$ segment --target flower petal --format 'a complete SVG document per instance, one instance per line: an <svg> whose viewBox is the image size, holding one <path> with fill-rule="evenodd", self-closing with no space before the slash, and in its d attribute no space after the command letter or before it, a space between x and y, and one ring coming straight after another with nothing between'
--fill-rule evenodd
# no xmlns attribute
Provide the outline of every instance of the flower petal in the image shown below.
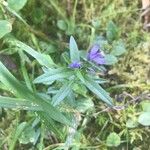
<svg viewBox="0 0 150 150"><path fill-rule="evenodd" d="M97 53L99 51L100 47L98 44L95 44L95 46L94 44L90 50L90 54L92 54L92 55Z"/></svg>
<svg viewBox="0 0 150 150"><path fill-rule="evenodd" d="M106 61L104 57L97 57L93 59L93 63L94 62L97 64L106 64Z"/></svg>
<svg viewBox="0 0 150 150"><path fill-rule="evenodd" d="M95 44L90 50L87 57L90 61L91 60L95 57L96 57L99 51L99 47L100 49L99 45Z"/></svg>
<svg viewBox="0 0 150 150"><path fill-rule="evenodd" d="M70 68L80 68L81 66L81 62L73 61L75 62L73 62L70 64L69 65Z"/></svg>

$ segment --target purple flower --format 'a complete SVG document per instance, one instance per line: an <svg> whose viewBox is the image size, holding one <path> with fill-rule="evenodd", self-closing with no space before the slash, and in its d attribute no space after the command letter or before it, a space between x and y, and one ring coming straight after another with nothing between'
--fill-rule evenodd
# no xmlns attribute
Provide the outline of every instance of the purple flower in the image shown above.
<svg viewBox="0 0 150 150"><path fill-rule="evenodd" d="M105 55L104 54L100 49L99 45L97 44L95 44L90 50L87 57L88 57L88 60L92 61L99 65L101 64L105 64L106 63L105 59Z"/></svg>
<svg viewBox="0 0 150 150"><path fill-rule="evenodd" d="M75 62L73 62L70 64L69 65L70 68L80 68L81 66L81 62L73 61Z"/></svg>

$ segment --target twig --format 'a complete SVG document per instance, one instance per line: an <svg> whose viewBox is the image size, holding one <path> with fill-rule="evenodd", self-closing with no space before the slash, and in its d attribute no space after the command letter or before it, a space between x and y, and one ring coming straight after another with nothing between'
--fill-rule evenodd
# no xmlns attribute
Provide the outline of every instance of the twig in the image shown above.
<svg viewBox="0 0 150 150"><path fill-rule="evenodd" d="M95 117L100 114L104 112L107 112L113 110L118 110L116 111L121 110L123 110L127 108L130 104L134 104L144 99L149 100L150 100L150 94L142 94L136 97L133 96L126 92L124 92L123 95L127 96L125 97L130 97L131 99L129 102L124 105L116 106L112 107L108 107L94 114L94 118Z"/></svg>

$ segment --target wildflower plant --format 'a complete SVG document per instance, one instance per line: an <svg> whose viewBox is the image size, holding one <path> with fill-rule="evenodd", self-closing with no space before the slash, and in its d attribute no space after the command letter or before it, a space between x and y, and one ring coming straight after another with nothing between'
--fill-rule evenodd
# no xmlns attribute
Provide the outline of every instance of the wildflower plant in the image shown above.
<svg viewBox="0 0 150 150"><path fill-rule="evenodd" d="M0 61L0 77L1 85L15 96L14 98L4 96L0 96L0 106L8 108L16 108L33 111L45 122L46 126L50 128L50 130L59 135L59 137L63 137L62 131L57 128L57 122L62 123L60 124L69 126L75 130L80 121L79 117L76 121L76 114L85 112L86 110L94 107L92 100L88 95L88 90L90 91L109 106L112 107L113 105L113 101L108 92L107 92L102 88L101 84L107 82L106 80L101 78L96 72L103 72L106 68L102 65L111 65L110 60L108 61L109 54L104 54L104 52L100 49L100 45L96 44L93 44L89 51L84 51L79 50L75 40L71 35L69 45L69 52L62 53L62 57L64 64L56 64L49 55L43 54L36 51L26 44L12 38L8 38L7 42L13 47L16 47L19 52L25 55L28 54L35 58L42 66L43 74L35 78L33 82L31 83L28 82L29 76L25 77L25 83L20 81L14 77L4 65ZM42 84L43 84L47 87L47 91L43 92L39 91L35 88L31 87Z"/></svg>
<svg viewBox="0 0 150 150"><path fill-rule="evenodd" d="M64 1L61 3L57 0L36 1L20 0L0 0L0 44L1 48L0 53L0 117L1 121L0 125L1 129L0 144L1 149L36 149L40 150L55 149L112 149L107 147L127 149L132 149L139 147L142 149L149 147L149 128L150 124L149 79L149 37L147 33L142 31L138 20L137 10L140 6L139 2L130 2L130 8L128 2L108 1L103 1L99 0L93 1L85 1L81 0L69 1ZM125 43L127 44L128 54L121 58L118 64L112 67L108 66L117 63L118 57L126 52ZM70 37L70 41L68 45L61 41L74 34L77 38L77 44L73 37ZM112 74L114 81L109 84L109 79ZM80 44L79 48L77 45L78 41ZM107 91L111 92L111 97L110 95Z"/></svg>

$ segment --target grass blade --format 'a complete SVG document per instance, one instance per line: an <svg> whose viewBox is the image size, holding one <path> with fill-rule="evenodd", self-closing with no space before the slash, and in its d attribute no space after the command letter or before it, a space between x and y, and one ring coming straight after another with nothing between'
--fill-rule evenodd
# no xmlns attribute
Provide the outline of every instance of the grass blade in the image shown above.
<svg viewBox="0 0 150 150"><path fill-rule="evenodd" d="M22 42L17 40L11 39L9 40L8 38L8 42L11 42L11 44L17 47L22 50L23 50L30 55L36 59L42 66L47 66L45 67L51 68L52 66L56 66L55 65L52 59L49 55L43 54L39 52L38 52L29 46Z"/></svg>
<svg viewBox="0 0 150 150"><path fill-rule="evenodd" d="M59 122L64 124L71 125L70 121L58 110L54 107L47 101L35 93L34 93L25 86L20 83L7 69L0 61L0 80L6 87L12 91L14 95L20 98L26 99L29 100L34 103L40 106L42 106L41 107L45 113L45 115L48 115L53 119Z"/></svg>
<svg viewBox="0 0 150 150"><path fill-rule="evenodd" d="M12 142L10 144L9 150L14 150L16 143L18 139L21 135L21 134L26 127L27 127L27 123L25 122L23 122L19 125L18 125L15 131Z"/></svg>
<svg viewBox="0 0 150 150"><path fill-rule="evenodd" d="M0 107L6 108L17 109L29 110L34 111L42 111L42 108L39 106L35 104L30 101L23 99L16 98L12 98L8 97L0 96Z"/></svg>

